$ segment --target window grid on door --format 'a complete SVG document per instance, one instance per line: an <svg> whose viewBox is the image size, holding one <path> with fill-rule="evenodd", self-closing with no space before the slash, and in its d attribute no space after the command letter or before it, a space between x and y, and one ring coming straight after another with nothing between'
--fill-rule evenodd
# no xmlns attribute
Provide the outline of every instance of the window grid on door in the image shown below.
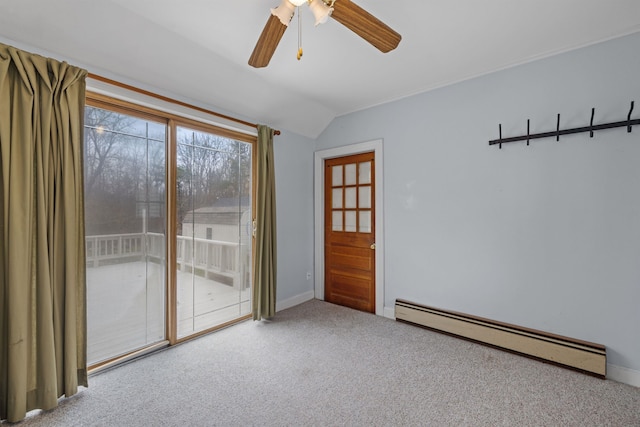
<svg viewBox="0 0 640 427"><path fill-rule="evenodd" d="M332 218L332 232L349 232L371 233L372 225L371 161L353 163L332 166L331 174L332 180Z"/></svg>

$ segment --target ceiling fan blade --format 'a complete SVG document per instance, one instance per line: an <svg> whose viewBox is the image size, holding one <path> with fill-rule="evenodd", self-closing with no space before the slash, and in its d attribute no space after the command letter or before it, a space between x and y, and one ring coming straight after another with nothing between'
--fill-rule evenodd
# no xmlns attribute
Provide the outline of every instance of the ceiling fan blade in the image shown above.
<svg viewBox="0 0 640 427"><path fill-rule="evenodd" d="M330 16L351 30L382 52L386 53L396 48L401 40L401 35L392 29L377 18L351 1L349 0L336 0L333 6L334 10Z"/></svg>
<svg viewBox="0 0 640 427"><path fill-rule="evenodd" d="M268 20L256 44L248 62L252 66L256 68L266 67L274 53L287 27L287 26L283 24L277 16L270 15Z"/></svg>

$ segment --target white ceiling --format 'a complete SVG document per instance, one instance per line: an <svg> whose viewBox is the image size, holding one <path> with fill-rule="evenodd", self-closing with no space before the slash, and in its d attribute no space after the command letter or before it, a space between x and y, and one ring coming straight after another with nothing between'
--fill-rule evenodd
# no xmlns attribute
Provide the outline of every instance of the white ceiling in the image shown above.
<svg viewBox="0 0 640 427"><path fill-rule="evenodd" d="M335 20L314 28L312 14L306 5L301 8L304 57L297 62L297 18L293 19L267 69L254 69L246 63L269 15L269 8L279 5L279 0L100 0L1 0L0 5L0 37L38 49L87 68L91 72L149 89L206 107L222 109L227 113L313 138L317 137L335 117L490 72L640 30L640 0L387 0L354 0L358 4L400 33L403 38L396 50L384 55Z"/></svg>

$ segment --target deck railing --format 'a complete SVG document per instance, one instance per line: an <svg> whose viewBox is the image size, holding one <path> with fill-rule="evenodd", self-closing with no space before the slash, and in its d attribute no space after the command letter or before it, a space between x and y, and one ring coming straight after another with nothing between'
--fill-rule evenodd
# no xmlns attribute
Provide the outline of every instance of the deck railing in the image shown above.
<svg viewBox="0 0 640 427"><path fill-rule="evenodd" d="M248 272L248 250L241 251L241 246L237 243L196 238L185 236L177 236L176 256L177 268L181 271L192 273L238 287L243 287L242 272ZM103 265L139 261L162 262L165 258L165 235L157 233L131 233L127 234L86 236L86 259L88 267L97 267ZM241 259L241 252L246 254Z"/></svg>
<svg viewBox="0 0 640 427"><path fill-rule="evenodd" d="M104 235L88 236L85 238L86 246L86 259L89 266L96 267L107 264L127 262L134 258L144 257L146 252L144 243L145 241L143 233L132 233L128 234Z"/></svg>

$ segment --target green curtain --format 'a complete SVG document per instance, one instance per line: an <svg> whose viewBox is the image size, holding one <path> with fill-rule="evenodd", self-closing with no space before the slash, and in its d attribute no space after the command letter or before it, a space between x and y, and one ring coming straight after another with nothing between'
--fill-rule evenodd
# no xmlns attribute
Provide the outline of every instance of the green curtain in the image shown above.
<svg viewBox="0 0 640 427"><path fill-rule="evenodd" d="M273 142L273 130L263 125L258 125L258 133L256 161L256 175L257 185L256 198L255 251L253 297L253 320L269 319L275 315L276 306L276 205Z"/></svg>
<svg viewBox="0 0 640 427"><path fill-rule="evenodd" d="M86 353L86 308L83 191L83 126L86 71L51 59L28 53L0 43L0 418L13 422L23 419L29 410L55 408L59 397L75 395L79 386L87 386Z"/></svg>

